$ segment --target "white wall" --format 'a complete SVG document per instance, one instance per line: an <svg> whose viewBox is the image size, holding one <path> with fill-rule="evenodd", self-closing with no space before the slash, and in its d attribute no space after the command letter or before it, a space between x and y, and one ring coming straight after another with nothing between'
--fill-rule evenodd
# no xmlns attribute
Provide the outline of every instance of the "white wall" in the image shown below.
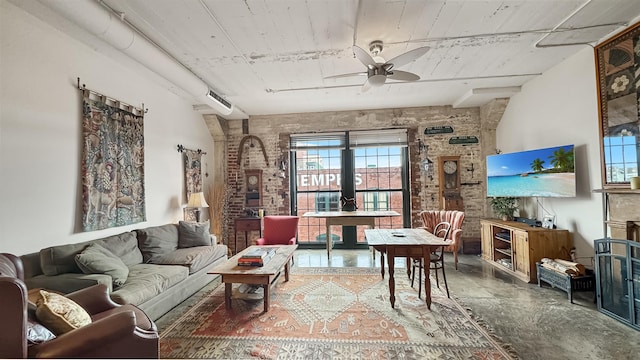
<svg viewBox="0 0 640 360"><path fill-rule="evenodd" d="M19 255L37 251L46 246L85 241L148 226L182 220L182 209L186 203L184 188L182 156L176 149L177 144L208 152L206 159L213 159L213 141L201 116L193 111L190 103L171 92L157 82L77 41L4 0L0 1L0 252L11 252ZM123 227L85 233L77 233L81 213L80 171L81 151L81 93L76 87L77 76L91 89L130 104L140 106L142 102L149 111L145 117L145 181L147 222Z"/></svg>
<svg viewBox="0 0 640 360"><path fill-rule="evenodd" d="M594 53L592 48L586 46L583 50L523 86L522 91L512 98L497 129L497 146L503 153L570 144L575 144L577 196L573 198L537 198L542 207L555 216L558 227L572 232L578 255L588 257L593 255L593 240L603 237L602 206L601 195L592 193L593 189L602 188L601 182L598 116ZM529 210L525 216L541 218L546 214L534 199L527 199L526 206Z"/></svg>

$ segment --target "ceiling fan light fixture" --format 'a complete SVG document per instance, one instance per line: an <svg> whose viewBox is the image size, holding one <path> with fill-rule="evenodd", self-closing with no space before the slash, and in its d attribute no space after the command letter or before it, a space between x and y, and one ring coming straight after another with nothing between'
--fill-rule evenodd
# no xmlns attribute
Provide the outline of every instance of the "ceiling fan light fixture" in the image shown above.
<svg viewBox="0 0 640 360"><path fill-rule="evenodd" d="M377 40L372 42L371 42L369 46L369 49L371 53L374 58L378 56L382 52L383 48L383 42L379 40Z"/></svg>
<svg viewBox="0 0 640 360"><path fill-rule="evenodd" d="M379 40L369 43L369 51L354 44L352 48L354 56L366 67L366 73L357 73L337 75L331 76L326 78L334 78L357 75L367 75L367 79L360 90L364 93L372 87L379 87L385 84L387 78L402 82L419 80L421 77L413 73L396 69L415 60L426 53L430 47L423 47L411 50L395 57L390 60L386 60L380 56L383 48L383 43Z"/></svg>
<svg viewBox="0 0 640 360"><path fill-rule="evenodd" d="M386 76L384 75L374 75L368 79L371 86L376 87L382 86L386 81Z"/></svg>

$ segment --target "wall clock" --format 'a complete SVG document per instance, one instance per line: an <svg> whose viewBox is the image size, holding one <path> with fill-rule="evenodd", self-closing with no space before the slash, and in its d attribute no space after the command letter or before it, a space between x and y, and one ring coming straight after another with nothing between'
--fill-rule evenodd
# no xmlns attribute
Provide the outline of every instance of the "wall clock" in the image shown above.
<svg viewBox="0 0 640 360"><path fill-rule="evenodd" d="M440 208L446 210L464 210L462 201L461 192L460 169L460 156L442 156L438 158L439 166L439 182L440 204Z"/></svg>
<svg viewBox="0 0 640 360"><path fill-rule="evenodd" d="M255 186L256 186L258 182L257 175L251 175L250 177L249 175L248 181L249 187L252 189L250 190L254 190L256 189Z"/></svg>
<svg viewBox="0 0 640 360"><path fill-rule="evenodd" d="M440 188L446 191L460 191L460 156L440 156L439 159L439 166Z"/></svg>
<svg viewBox="0 0 640 360"><path fill-rule="evenodd" d="M246 206L262 206L262 170L258 169L245 169L246 183Z"/></svg>

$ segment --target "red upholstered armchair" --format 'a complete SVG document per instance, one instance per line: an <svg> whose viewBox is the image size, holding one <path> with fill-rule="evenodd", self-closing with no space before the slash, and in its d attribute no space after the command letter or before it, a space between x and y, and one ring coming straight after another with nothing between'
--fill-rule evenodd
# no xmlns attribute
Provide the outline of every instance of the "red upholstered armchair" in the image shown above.
<svg viewBox="0 0 640 360"><path fill-rule="evenodd" d="M0 298L2 302L0 313L3 325L0 329L0 358L25 358L29 357L50 358L159 358L159 338L155 324L139 309L131 305L120 305L112 302L108 294L108 289L105 284L96 285L65 295L83 308L91 316L91 323L64 333L52 339L51 333L42 327L28 309L28 291L23 281L24 271L21 259L13 254L0 254Z"/></svg>
<svg viewBox="0 0 640 360"><path fill-rule="evenodd" d="M296 238L299 218L296 216L265 216L263 219L263 237L256 240L257 245L292 245L296 244Z"/></svg>
<svg viewBox="0 0 640 360"><path fill-rule="evenodd" d="M459 248L462 235L462 225L464 220L465 214L464 212L455 210L436 210L432 211L423 211L420 213L425 229L430 232L433 232L434 227L441 222L447 222L451 224L451 229L448 238L453 240L453 244L444 248L444 251L453 253L454 257L454 264L457 271L457 269Z"/></svg>

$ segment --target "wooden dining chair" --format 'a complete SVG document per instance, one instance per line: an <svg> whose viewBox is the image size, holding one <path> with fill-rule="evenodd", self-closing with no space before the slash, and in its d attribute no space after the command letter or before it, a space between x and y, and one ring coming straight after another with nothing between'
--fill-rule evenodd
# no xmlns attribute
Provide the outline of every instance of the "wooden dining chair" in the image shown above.
<svg viewBox="0 0 640 360"><path fill-rule="evenodd" d="M430 270L435 270L436 284L439 288L439 283L438 270L442 271L442 276L444 281L447 297L450 297L446 277L444 265L444 246L441 246L435 251L430 254ZM414 258L412 261L411 286L413 287L417 267L418 277L418 284L419 288L418 297L421 298L423 265L423 258ZM433 234L444 239L447 239L452 227L450 223L446 222L440 222L433 228Z"/></svg>

